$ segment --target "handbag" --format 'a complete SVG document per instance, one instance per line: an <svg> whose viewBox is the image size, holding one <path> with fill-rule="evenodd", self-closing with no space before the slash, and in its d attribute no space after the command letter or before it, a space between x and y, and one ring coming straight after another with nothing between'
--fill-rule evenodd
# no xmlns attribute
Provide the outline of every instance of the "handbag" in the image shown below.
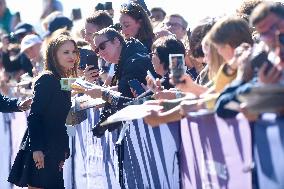
<svg viewBox="0 0 284 189"><path fill-rule="evenodd" d="M16 186L23 187L28 187L28 180L30 173L31 168L33 161L32 153L30 149L29 148L29 137L28 130L26 130L25 134L22 141L20 149L16 156L15 160L12 167L8 178L8 182L15 184Z"/></svg>
<svg viewBox="0 0 284 189"><path fill-rule="evenodd" d="M87 111L85 110L76 111L72 108L71 108L67 116L66 121L66 125L70 125L74 126L81 123L82 122L87 119Z"/></svg>

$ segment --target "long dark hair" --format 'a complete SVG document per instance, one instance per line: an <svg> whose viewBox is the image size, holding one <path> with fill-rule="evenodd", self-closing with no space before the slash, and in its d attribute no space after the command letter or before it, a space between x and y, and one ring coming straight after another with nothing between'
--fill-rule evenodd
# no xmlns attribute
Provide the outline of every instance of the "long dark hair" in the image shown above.
<svg viewBox="0 0 284 189"><path fill-rule="evenodd" d="M132 2L131 2L127 4L123 4L120 11L121 14L125 14L129 16L135 20L136 21L141 23L141 26L135 38L141 41L141 42L145 41L149 41L153 42L154 38L153 28L151 24L151 22L146 12L139 4Z"/></svg>
<svg viewBox="0 0 284 189"><path fill-rule="evenodd" d="M52 73L59 79L63 77L76 77L77 75L77 69L79 62L79 51L75 41L72 38L68 32L64 32L59 34L52 39L51 40L48 45L45 56L45 70L49 71ZM78 57L75 64L73 68L67 71L67 72L63 70L63 68L59 65L56 53L57 53L58 49L67 41L71 41L74 45L77 52Z"/></svg>

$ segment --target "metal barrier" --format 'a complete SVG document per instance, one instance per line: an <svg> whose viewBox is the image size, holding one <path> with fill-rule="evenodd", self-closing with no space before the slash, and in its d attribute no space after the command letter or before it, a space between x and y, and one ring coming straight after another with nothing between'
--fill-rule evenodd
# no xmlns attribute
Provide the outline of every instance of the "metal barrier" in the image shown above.
<svg viewBox="0 0 284 189"><path fill-rule="evenodd" d="M181 120L181 131L182 145L180 153L182 184L182 188L212 188L216 189L221 188L237 189L244 188L248 189L252 188L251 177L251 169L250 169L252 161L251 150L251 137L249 123L240 115L237 119L225 121L213 115L207 115L201 117Z"/></svg>
<svg viewBox="0 0 284 189"><path fill-rule="evenodd" d="M254 142L255 140L254 150L256 166L258 183L258 188L263 189L283 189L284 187L284 126L284 117L278 117L273 114L265 114L263 118L259 120L255 123L254 132Z"/></svg>
<svg viewBox="0 0 284 189"><path fill-rule="evenodd" d="M234 120L223 120L213 115L199 117L197 118L185 119L177 123L164 124L157 128L152 128L142 122L144 120L134 120L125 136L122 148L123 167L119 167L117 150L115 143L118 137L118 131L108 132L101 138L92 137L91 127L97 119L99 114L98 110L92 109L88 111L88 119L70 130L72 137L70 137L71 158L66 161L64 169L64 173L65 185L67 189L76 188L84 188L89 189L98 188L167 188L171 189L186 188L251 188L251 170L250 168L252 160L251 151L251 138L249 126L247 122L241 115ZM6 162L12 159L11 151L17 153L18 147L15 141L21 139L20 135L25 129L24 121L25 113L5 114L0 114L0 121L4 122L2 117L9 115L9 120L15 123L12 127L7 126L11 124L6 121L6 125L0 123L0 136L1 144L6 144L2 150L5 154L0 156L6 160L0 161L1 172L0 177L0 183L5 189L11 188L11 185L6 181L9 169ZM123 178L119 178L119 170L123 170ZM10 128L12 135L7 132L3 128ZM119 184L119 180L122 180L122 187ZM5 168L1 166L5 164Z"/></svg>

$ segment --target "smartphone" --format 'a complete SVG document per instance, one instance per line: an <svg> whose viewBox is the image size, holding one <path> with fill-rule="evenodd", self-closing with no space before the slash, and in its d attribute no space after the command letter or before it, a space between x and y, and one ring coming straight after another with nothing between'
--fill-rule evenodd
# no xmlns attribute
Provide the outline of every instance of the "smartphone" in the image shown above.
<svg viewBox="0 0 284 189"><path fill-rule="evenodd" d="M253 68L253 69L258 70L262 67L263 64L267 64L268 66L264 73L266 73L273 67L273 63L269 60L269 56L273 56L273 52L269 53L268 53L260 47L256 45L255 45L252 50L252 52L250 56L250 62Z"/></svg>
<svg viewBox="0 0 284 189"><path fill-rule="evenodd" d="M170 71L173 76L173 83L176 84L182 83L184 82L179 79L185 74L185 66L184 55L182 54L169 54L169 63Z"/></svg>
<svg viewBox="0 0 284 189"><path fill-rule="evenodd" d="M136 79L132 79L134 80L129 80L128 83L131 88L135 91L138 96L145 92L145 89L142 87L141 82Z"/></svg>
<svg viewBox="0 0 284 189"><path fill-rule="evenodd" d="M71 16L73 21L82 19L81 9L79 8L75 9L72 9L72 14L71 12L72 15Z"/></svg>
<svg viewBox="0 0 284 189"><path fill-rule="evenodd" d="M89 54L87 55L86 56L86 65L88 66L92 65L93 67L89 70L99 69L98 62L98 56L95 54Z"/></svg>

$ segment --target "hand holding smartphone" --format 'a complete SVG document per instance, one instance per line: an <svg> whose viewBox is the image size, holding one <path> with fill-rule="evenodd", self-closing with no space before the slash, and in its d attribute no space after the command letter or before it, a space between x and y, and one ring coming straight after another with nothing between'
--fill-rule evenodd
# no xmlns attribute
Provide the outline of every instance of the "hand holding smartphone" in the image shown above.
<svg viewBox="0 0 284 189"><path fill-rule="evenodd" d="M129 80L128 83L131 88L135 91L136 95L138 95L138 96L145 92L145 89L142 87L141 82L136 79L131 79L133 80Z"/></svg>
<svg viewBox="0 0 284 189"><path fill-rule="evenodd" d="M265 73L266 73L273 67L273 63L269 60L272 59L274 59L274 53L272 52L269 53L264 50L264 49L265 48L260 45L254 45L252 49L252 52L250 56L250 62L252 66L253 69L258 70L264 65L262 64L267 64L267 69L266 67Z"/></svg>
<svg viewBox="0 0 284 189"><path fill-rule="evenodd" d="M173 84L176 85L176 84L183 83L183 81L181 81L181 76L185 74L185 66L184 55L182 54L169 54L169 63L170 71L173 76Z"/></svg>
<svg viewBox="0 0 284 189"><path fill-rule="evenodd" d="M86 65L88 66L92 65L90 66L94 66L88 70L90 70L99 69L98 62L98 58L96 54L88 54L86 58Z"/></svg>

